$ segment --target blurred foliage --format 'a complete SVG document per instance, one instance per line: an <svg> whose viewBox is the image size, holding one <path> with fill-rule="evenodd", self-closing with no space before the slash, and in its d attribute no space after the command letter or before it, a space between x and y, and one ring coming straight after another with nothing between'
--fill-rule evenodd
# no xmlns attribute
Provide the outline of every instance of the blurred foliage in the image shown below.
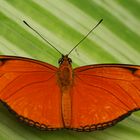
<svg viewBox="0 0 140 140"><path fill-rule="evenodd" d="M0 54L20 56L28 57L47 62L56 66L58 66L57 62L60 57L60 54L47 44L38 36L22 22L24 20L39 32L59 50L64 54L67 54L73 47L92 27L96 25L98 21L102 18L104 19L103 23L82 43L79 46L76 50L71 53L70 57L73 59L74 67L84 65L100 63L127 63L140 65L140 15L139 17L140 9L140 1L138 0L98 0L25 0L23 1L19 0L0 0ZM38 140L54 139L57 140L62 139L69 140L73 139L86 140L84 139L93 140L109 140L107 139L116 140L140 140L140 113L136 112L128 118L111 128L101 131L86 133L85 132L81 133L65 130L50 132L43 132L27 126L17 121L14 116L7 111L1 104L0 107L0 140L25 140L29 139Z"/></svg>

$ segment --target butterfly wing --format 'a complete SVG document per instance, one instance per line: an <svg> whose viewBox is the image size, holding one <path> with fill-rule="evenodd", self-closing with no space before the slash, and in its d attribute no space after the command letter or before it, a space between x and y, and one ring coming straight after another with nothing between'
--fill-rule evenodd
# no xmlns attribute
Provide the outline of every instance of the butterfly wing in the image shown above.
<svg viewBox="0 0 140 140"><path fill-rule="evenodd" d="M59 128L63 127L61 117L62 119L61 112L61 96L59 88L57 84L56 76L57 68L49 64L42 62L30 59L19 57L4 56L0 56L0 100L11 110L23 121L29 124L30 125L38 127L42 129L52 129Z"/></svg>
<svg viewBox="0 0 140 140"><path fill-rule="evenodd" d="M81 131L88 131L102 129L111 126L115 124L119 121L123 119L134 111L140 109L140 68L139 66L121 65L111 65L104 64L100 65L97 65L85 66L78 68L74 69L74 83L73 88L71 93L72 99L72 119L71 128Z"/></svg>

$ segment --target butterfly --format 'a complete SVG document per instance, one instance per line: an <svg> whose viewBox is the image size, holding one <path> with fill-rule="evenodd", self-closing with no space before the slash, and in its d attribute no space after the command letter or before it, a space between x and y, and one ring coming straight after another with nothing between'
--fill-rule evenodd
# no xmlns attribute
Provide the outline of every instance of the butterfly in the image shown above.
<svg viewBox="0 0 140 140"><path fill-rule="evenodd" d="M58 62L60 67L56 67L50 64L36 60L22 57L0 55L0 101L22 121L31 126L33 126L42 130L55 130L64 128L79 131L86 131L101 130L114 125L118 122L122 120L133 112L140 109L140 66L121 64L100 64L88 65L79 67L72 69L72 61L69 55L74 49L73 49L66 55L62 55ZM88 36L90 32L80 41L81 42ZM102 20L95 26L97 27ZM24 23L29 26L26 22Z"/></svg>

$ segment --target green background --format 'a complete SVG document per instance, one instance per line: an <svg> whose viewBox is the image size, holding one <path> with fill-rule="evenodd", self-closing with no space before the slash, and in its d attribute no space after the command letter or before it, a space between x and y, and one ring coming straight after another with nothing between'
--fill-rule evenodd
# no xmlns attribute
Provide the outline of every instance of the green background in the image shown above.
<svg viewBox="0 0 140 140"><path fill-rule="evenodd" d="M61 55L47 44L38 36L22 22L22 19L26 21L34 28L38 31L47 39L59 50L64 54L67 54L73 47L92 27L96 25L101 18L105 19L84 42L80 44L76 50L72 52L70 56L73 61L73 67L92 64L103 63L123 63L140 65L140 0L0 0L0 54L22 56L44 61L51 64L58 66L57 62ZM96 131L88 133L83 131L82 133L65 130L49 132L43 132L27 126L17 121L14 116L7 111L1 104L0 107L0 140L42 140L51 139L57 140L61 139L68 140L108 140L140 140L140 112L137 112L115 126L102 131Z"/></svg>

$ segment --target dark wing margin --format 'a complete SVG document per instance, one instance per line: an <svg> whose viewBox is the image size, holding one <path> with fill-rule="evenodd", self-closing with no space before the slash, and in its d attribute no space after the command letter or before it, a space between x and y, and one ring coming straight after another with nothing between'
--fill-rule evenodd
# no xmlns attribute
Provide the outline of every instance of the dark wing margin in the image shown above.
<svg viewBox="0 0 140 140"><path fill-rule="evenodd" d="M71 129L79 131L86 131L101 130L114 125L128 116L132 114L131 113L140 109L140 66L120 64L96 64L98 65L93 65L85 66L77 68L74 69L74 83L72 95L72 99L73 101L72 106L76 106L76 108L73 108L73 115ZM87 108L86 112L85 108Z"/></svg>
<svg viewBox="0 0 140 140"><path fill-rule="evenodd" d="M128 70L132 73L134 73L138 71L136 70L140 70L140 66L138 65L123 64L94 64L96 65L92 65L82 66L74 69L74 71L78 72L87 71L94 68L113 68L111 67L116 68L120 68Z"/></svg>
<svg viewBox="0 0 140 140"><path fill-rule="evenodd" d="M129 111L126 113L120 116L113 120L107 122L95 124L93 124L82 126L75 128L66 128L68 129L80 132L90 132L99 130L103 130L107 128L111 127L115 125L119 122L123 120L127 117L129 116L134 112L140 110L140 109L136 109Z"/></svg>
<svg viewBox="0 0 140 140"><path fill-rule="evenodd" d="M49 69L53 72L54 70L54 73L57 69L58 68L50 64L37 60L29 58L22 57L12 56L0 55L0 66L2 66L7 63L11 64L10 67L11 68L14 70L15 68L20 66L26 68L26 66L27 65L23 65L24 63L27 64L28 67L27 68L31 68L33 71L33 67L34 69L36 65L38 68L40 68L40 72L42 68L42 72L44 70L48 70L46 69L45 68L45 67ZM16 64L20 62L20 63L22 64L18 65ZM12 60L12 64L10 63ZM15 63L15 64L13 63L14 61Z"/></svg>

